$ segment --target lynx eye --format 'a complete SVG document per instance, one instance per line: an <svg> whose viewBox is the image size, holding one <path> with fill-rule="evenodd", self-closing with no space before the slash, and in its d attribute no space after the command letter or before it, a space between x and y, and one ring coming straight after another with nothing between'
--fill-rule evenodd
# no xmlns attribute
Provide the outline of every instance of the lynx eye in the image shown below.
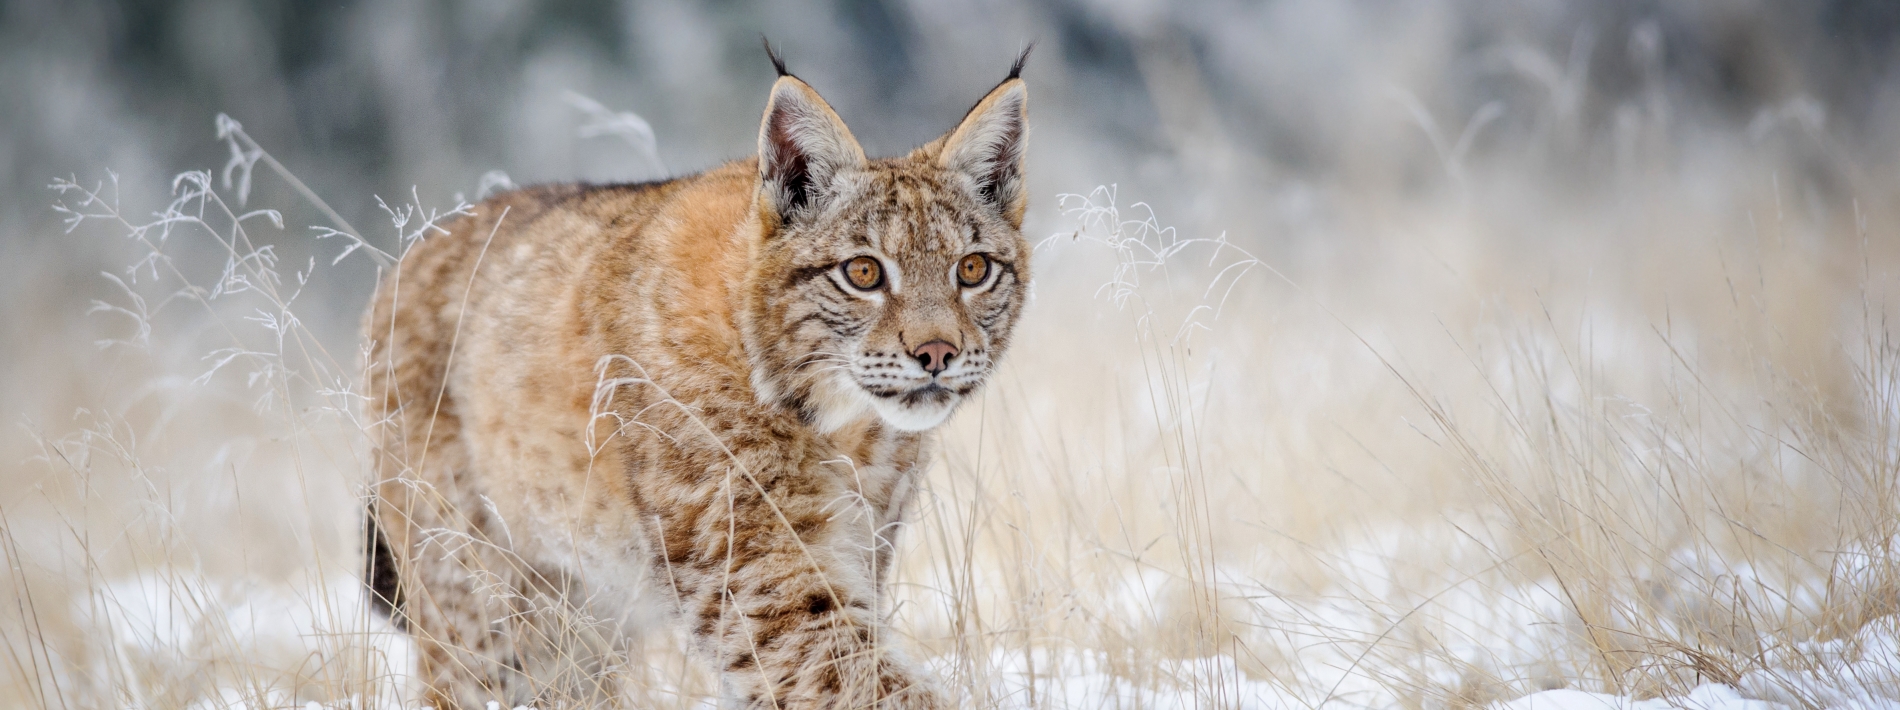
<svg viewBox="0 0 1900 710"><path fill-rule="evenodd" d="M971 254L964 257L959 263L957 269L957 277L962 286L969 287L979 286L985 280L989 273L990 263L986 256L979 254Z"/></svg>
<svg viewBox="0 0 1900 710"><path fill-rule="evenodd" d="M884 280L881 265L875 258L860 256L844 263L841 268L847 281L857 288L863 290L871 290L881 286Z"/></svg>

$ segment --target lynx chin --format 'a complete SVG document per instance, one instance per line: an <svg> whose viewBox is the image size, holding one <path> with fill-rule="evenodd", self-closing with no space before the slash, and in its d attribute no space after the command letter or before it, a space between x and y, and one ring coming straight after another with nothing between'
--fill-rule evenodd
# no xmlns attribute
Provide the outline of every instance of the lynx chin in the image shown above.
<svg viewBox="0 0 1900 710"><path fill-rule="evenodd" d="M497 195L439 235L418 243L383 281L367 316L367 390L377 456L366 543L372 599L415 639L425 701L444 708L619 704L615 663L643 629L674 622L720 678L725 708L941 708L951 703L895 642L882 598L897 533L927 461L927 436L983 385L1009 343L1029 286L1030 249L1024 238L1025 54L948 134L897 158L869 159L831 106L779 62L758 138L758 154L693 176L644 184L541 186Z"/></svg>

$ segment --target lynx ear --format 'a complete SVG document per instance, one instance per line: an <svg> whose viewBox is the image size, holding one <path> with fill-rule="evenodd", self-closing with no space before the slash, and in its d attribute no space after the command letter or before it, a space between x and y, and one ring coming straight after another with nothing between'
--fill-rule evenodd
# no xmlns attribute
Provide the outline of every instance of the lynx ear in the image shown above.
<svg viewBox="0 0 1900 710"><path fill-rule="evenodd" d="M863 151L841 119L813 89L793 75L782 74L773 87L764 117L759 140L759 185L761 205L770 208L777 222L782 223L819 211L833 193L833 180L841 170L863 166L866 162Z"/></svg>
<svg viewBox="0 0 1900 710"><path fill-rule="evenodd" d="M1026 128L1026 86L1016 73L1020 71L1020 59L1018 69L973 107L958 127L946 137L937 158L940 167L966 173L975 183L980 197L994 205L1013 226L1020 228L1026 206L1026 197L1023 181L1023 163Z"/></svg>

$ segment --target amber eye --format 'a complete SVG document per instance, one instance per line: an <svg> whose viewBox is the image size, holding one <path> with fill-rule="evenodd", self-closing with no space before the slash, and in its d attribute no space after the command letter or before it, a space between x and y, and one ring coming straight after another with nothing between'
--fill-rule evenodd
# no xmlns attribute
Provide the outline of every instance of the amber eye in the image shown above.
<svg viewBox="0 0 1900 710"><path fill-rule="evenodd" d="M882 285L883 281L882 269L880 263L874 258L861 256L853 259L843 264L842 269L847 280L854 286L862 290L872 290Z"/></svg>
<svg viewBox="0 0 1900 710"><path fill-rule="evenodd" d="M957 276L960 283L966 287L973 287L981 284L988 276L990 265L989 260L983 254L971 254L964 257L959 263L957 269Z"/></svg>

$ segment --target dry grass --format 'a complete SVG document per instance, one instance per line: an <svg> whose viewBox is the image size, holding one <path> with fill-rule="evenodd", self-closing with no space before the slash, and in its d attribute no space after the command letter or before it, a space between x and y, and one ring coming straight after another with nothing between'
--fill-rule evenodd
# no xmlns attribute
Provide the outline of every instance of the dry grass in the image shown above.
<svg viewBox="0 0 1900 710"><path fill-rule="evenodd" d="M894 615L950 686L977 707L1477 706L1545 688L1572 687L1646 697L1679 695L1704 682L1736 685L1746 694L1809 707L1900 697L1900 665L1889 652L1900 594L1893 547L1900 518L1900 344L1894 342L1896 215L1847 203L1789 211L1771 158L1692 181L1632 175L1618 195L1559 201L1519 185L1510 171L1457 166L1456 190L1370 204L1353 219L1318 226L1303 247L1246 252L1214 235L1178 235L1112 189L1063 198L1055 234L1038 248L1039 283L1022 338L987 392L946 430L920 514L905 534ZM89 393L76 419L28 423L30 449L7 458L1 543L8 565L0 703L26 707L379 705L401 697L407 646L361 604L357 539L367 452L353 392L357 343L315 335L295 318L299 288L326 266L282 264L252 235L274 217L233 207L263 155L232 123L229 175L188 174L156 222L119 213L115 184L58 186L77 228L130 237L142 256L95 327L124 342L72 360ZM713 687L662 634L618 653L609 678L639 708L702 703ZM427 236L427 208L391 209L401 244ZM337 222L338 251L363 242Z"/></svg>

